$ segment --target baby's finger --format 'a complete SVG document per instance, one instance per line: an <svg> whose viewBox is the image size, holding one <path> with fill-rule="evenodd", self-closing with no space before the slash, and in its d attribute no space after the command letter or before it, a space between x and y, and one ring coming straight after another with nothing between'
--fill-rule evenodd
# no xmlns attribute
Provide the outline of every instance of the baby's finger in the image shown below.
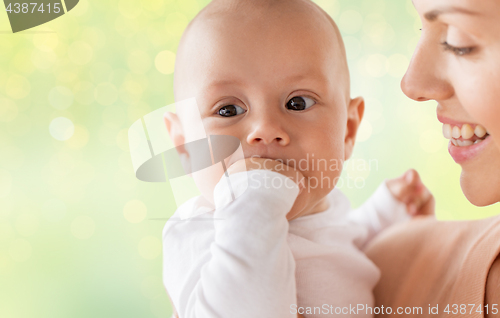
<svg viewBox="0 0 500 318"><path fill-rule="evenodd" d="M420 193L418 196L414 196L411 201L407 205L409 214L413 215L420 214L418 215L434 214L434 198L431 192L424 186Z"/></svg>
<svg viewBox="0 0 500 318"><path fill-rule="evenodd" d="M415 197L419 196L421 189L422 191L423 184L420 179L420 177L417 171L413 169L409 169L400 179L400 188L399 199L406 204L408 204L414 201Z"/></svg>

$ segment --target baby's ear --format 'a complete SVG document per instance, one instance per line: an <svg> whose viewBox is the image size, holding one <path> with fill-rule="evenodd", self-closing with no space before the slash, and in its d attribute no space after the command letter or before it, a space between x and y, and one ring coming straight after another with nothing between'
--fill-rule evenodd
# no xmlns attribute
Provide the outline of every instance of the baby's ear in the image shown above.
<svg viewBox="0 0 500 318"><path fill-rule="evenodd" d="M163 116L165 125L174 145L179 153L180 154L188 154L184 146L185 142L185 138L182 126L179 117L175 114L171 112L166 112Z"/></svg>
<svg viewBox="0 0 500 318"><path fill-rule="evenodd" d="M361 96L351 100L348 106L347 123L345 139L345 156L344 161L350 158L352 154L355 142L356 135L360 124L364 114L365 104L364 100Z"/></svg>

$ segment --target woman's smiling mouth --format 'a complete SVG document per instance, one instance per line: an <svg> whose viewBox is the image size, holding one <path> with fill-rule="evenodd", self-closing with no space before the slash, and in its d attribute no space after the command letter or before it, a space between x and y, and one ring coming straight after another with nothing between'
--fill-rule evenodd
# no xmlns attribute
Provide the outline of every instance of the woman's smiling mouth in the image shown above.
<svg viewBox="0 0 500 318"><path fill-rule="evenodd" d="M446 118L439 116L439 121L443 123L443 134L445 138L450 140L448 149L450 154L456 163L460 164L472 159L480 153L489 143L491 139L489 133L481 124L462 123Z"/></svg>

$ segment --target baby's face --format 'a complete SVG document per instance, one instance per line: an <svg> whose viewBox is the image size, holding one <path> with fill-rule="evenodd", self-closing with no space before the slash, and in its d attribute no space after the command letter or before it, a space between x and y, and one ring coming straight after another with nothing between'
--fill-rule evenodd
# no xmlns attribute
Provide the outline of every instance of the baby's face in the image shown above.
<svg viewBox="0 0 500 318"><path fill-rule="evenodd" d="M358 123L348 121L348 116L361 117L363 109L362 100L358 100L357 106L348 96L349 79L344 65L345 61L336 33L327 20L322 23L310 23L306 14L298 20L287 18L285 11L282 16L273 19L252 17L246 20L236 16L210 20L198 30L195 24L178 63L176 90L177 99L196 97L206 135L230 135L239 138L245 158L256 156L278 160L301 171L308 180L307 191L311 192L312 202L306 210L318 203L332 190L341 172L343 161L350 155ZM211 197L210 191L224 173L220 169L198 176L197 182L203 194ZM186 142L190 141L189 132L193 128L188 113L182 113L183 130L186 135ZM225 161L227 167L242 157L232 156Z"/></svg>

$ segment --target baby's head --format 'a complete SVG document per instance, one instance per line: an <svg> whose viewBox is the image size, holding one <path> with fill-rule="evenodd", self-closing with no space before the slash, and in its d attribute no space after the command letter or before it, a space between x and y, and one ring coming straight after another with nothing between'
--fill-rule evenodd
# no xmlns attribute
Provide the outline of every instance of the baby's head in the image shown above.
<svg viewBox="0 0 500 318"><path fill-rule="evenodd" d="M338 29L333 20L320 8L309 0L214 0L197 15L187 28L181 40L178 50L174 76L174 91L176 102L195 97L201 116L203 127L207 135L230 135L239 138L245 158L255 156L279 160L301 171L308 180L312 199L304 214L319 204L334 187L340 175L343 161L349 158L353 149L356 133L364 111L363 98L350 99L349 76L344 46ZM178 108L175 115L168 112L165 116L167 127L176 146L192 140L190 125L195 125L188 111ZM212 202L212 189L224 172L219 167L198 180L197 184L205 198ZM233 156L226 161L227 167L240 158Z"/></svg>

